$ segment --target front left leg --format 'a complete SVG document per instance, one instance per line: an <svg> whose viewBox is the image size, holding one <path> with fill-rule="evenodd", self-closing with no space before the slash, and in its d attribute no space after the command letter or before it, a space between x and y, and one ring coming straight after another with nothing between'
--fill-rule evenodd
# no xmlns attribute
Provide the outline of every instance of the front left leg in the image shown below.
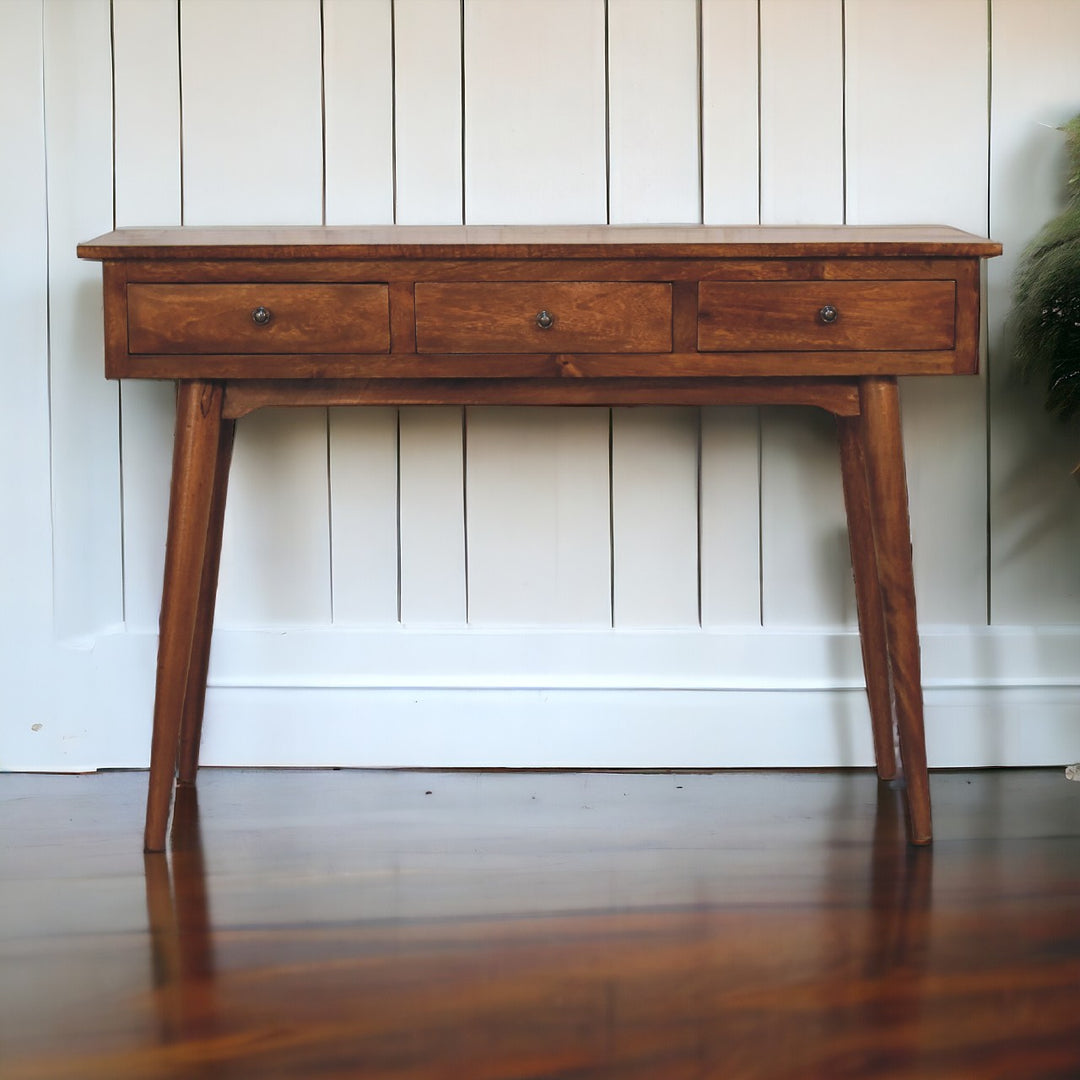
<svg viewBox="0 0 1080 1080"><path fill-rule="evenodd" d="M226 420L221 424L219 447L215 468L210 515L196 617L195 628L179 737L178 784L193 784L197 772L216 599L227 491L235 427L235 420Z"/></svg>
<svg viewBox="0 0 1080 1080"><path fill-rule="evenodd" d="M166 548L144 848L148 852L163 851L177 763L179 733L186 694L197 621L217 467L221 445L223 384L200 380L181 380L178 391L168 528Z"/></svg>

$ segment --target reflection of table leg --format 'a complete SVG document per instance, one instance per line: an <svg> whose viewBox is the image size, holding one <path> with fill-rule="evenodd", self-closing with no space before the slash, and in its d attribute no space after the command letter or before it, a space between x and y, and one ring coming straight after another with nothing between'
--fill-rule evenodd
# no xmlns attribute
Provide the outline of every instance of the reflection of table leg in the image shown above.
<svg viewBox="0 0 1080 1080"><path fill-rule="evenodd" d="M222 384L195 380L182 380L179 385L158 654L156 689L144 850L164 851L166 828L174 785L180 725L187 689L212 512L213 497L222 447Z"/></svg>
<svg viewBox="0 0 1080 1080"><path fill-rule="evenodd" d="M171 833L171 856L157 851L144 855L146 897L152 945L153 979L162 1040L170 1042L189 1037L212 1022L213 1010L207 1007L213 991L214 962L210 918L195 787L177 788Z"/></svg>
<svg viewBox="0 0 1080 1080"><path fill-rule="evenodd" d="M926 756L919 645L916 614L906 476L904 464L898 393L896 377L865 377L860 379L861 424L875 545L902 764L905 777L910 841L918 845L930 842L932 835L929 784Z"/></svg>
<svg viewBox="0 0 1080 1080"><path fill-rule="evenodd" d="M209 523L191 656L180 731L178 782L182 784L193 784L197 772L214 615L227 491L235 425L235 421L227 420L221 424L219 448L216 460Z"/></svg>
<svg viewBox="0 0 1080 1080"><path fill-rule="evenodd" d="M872 727L874 751L878 775L883 780L891 780L896 774L892 711L892 691L889 671L887 642L870 508L870 497L858 418L837 416L837 423L840 442L840 458L856 597L862 655Z"/></svg>
<svg viewBox="0 0 1080 1080"><path fill-rule="evenodd" d="M933 847L902 846L903 811L898 791L891 785L880 784L878 788L872 853L870 894L871 932L865 947L868 974L875 977L888 976L902 966L908 973L922 969L928 935L932 892ZM890 998L888 1023L895 1024L899 1019L894 1011L899 1003ZM917 1000L907 1003L918 1008Z"/></svg>

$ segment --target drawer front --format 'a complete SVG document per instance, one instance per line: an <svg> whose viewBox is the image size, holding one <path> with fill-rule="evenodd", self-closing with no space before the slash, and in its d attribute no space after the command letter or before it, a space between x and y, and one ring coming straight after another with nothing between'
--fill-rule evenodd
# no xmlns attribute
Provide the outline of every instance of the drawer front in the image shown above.
<svg viewBox="0 0 1080 1080"><path fill-rule="evenodd" d="M671 352L672 344L672 287L666 283L581 282L462 282L458 283L418 283L415 287L415 308L417 351L423 353L590 353L634 353Z"/></svg>
<svg viewBox="0 0 1080 1080"><path fill-rule="evenodd" d="M893 281L829 281L797 282L702 282L699 287L698 348L707 351L947 350L955 347L956 287L952 280Z"/></svg>
<svg viewBox="0 0 1080 1080"><path fill-rule="evenodd" d="M128 347L131 354L279 354L302 353L387 353L390 344L388 286L380 284L288 284L158 285L133 283L128 285Z"/></svg>

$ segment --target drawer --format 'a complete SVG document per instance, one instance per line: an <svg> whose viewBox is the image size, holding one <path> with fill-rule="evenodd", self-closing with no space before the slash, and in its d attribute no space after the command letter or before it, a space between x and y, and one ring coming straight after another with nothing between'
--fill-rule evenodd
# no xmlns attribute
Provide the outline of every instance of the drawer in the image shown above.
<svg viewBox="0 0 1080 1080"><path fill-rule="evenodd" d="M131 354L275 354L306 353L381 353L390 350L388 287L383 284L243 284L202 285L132 283L128 287L128 346Z"/></svg>
<svg viewBox="0 0 1080 1080"><path fill-rule="evenodd" d="M953 280L871 281L829 281L793 282L702 282L699 287L698 349L708 351L948 350L955 346L956 288Z"/></svg>
<svg viewBox="0 0 1080 1080"><path fill-rule="evenodd" d="M423 353L499 353L514 352L637 353L670 352L672 347L672 297L669 283L581 282L462 282L454 283L418 283L415 287L415 308L417 351Z"/></svg>

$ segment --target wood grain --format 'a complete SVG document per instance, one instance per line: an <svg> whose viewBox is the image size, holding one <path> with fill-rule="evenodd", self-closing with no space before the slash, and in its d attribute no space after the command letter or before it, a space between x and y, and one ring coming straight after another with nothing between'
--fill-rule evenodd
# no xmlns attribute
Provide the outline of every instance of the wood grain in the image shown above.
<svg viewBox="0 0 1080 1080"><path fill-rule="evenodd" d="M235 431L235 421L221 422L218 448L213 464L211 499L190 660L180 728L177 776L180 783L194 784L198 764L214 619L229 476Z"/></svg>
<svg viewBox="0 0 1080 1080"><path fill-rule="evenodd" d="M699 287L699 322L698 347L705 350L766 352L786 350L803 351L858 350L949 350L955 343L956 284L952 281L834 282L769 283L706 282ZM827 324L819 314L826 306L835 309L835 321Z"/></svg>
<svg viewBox="0 0 1080 1080"><path fill-rule="evenodd" d="M217 466L221 454L232 442L222 438L221 414L223 395L222 384L193 381L182 384L178 393L168 530L161 611L150 772L144 845L146 851L163 851L178 754L178 741L185 700L189 695L189 672L197 629L205 638L205 650L209 650L210 625L199 628L197 616L212 614L212 603L203 592L204 572L215 494L223 510L226 470ZM186 735L197 754L197 731L192 718Z"/></svg>
<svg viewBox="0 0 1080 1080"><path fill-rule="evenodd" d="M418 382L433 379L563 378L567 380L666 377L805 377L809 376L836 377L871 373L883 375L952 375L972 364L969 358L952 349L921 351L870 351L862 350L765 352L615 353L559 352L390 354L310 353L120 355L108 364L109 377L152 379L224 379L232 381L266 378L291 379L412 379Z"/></svg>
<svg viewBox="0 0 1080 1080"><path fill-rule="evenodd" d="M539 281L528 283L471 282L453 283L418 283L415 288L417 352L422 353L492 353L609 352L652 353L670 351L672 342L672 292L670 283L577 282ZM538 324L542 311L550 317L551 323L545 328Z"/></svg>
<svg viewBox="0 0 1080 1080"><path fill-rule="evenodd" d="M865 458L877 569L883 611L902 765L907 792L910 837L913 844L929 844L932 834L924 726L920 652L917 623L907 486L902 441L898 389L895 379L866 377L860 381L862 447Z"/></svg>
<svg viewBox="0 0 1080 1080"><path fill-rule="evenodd" d="M446 404L469 405L502 404L527 405L696 405L795 404L813 406L838 415L856 415L859 410L858 389L855 380L803 378L779 379L728 378L595 380L533 379L430 379L422 381L406 379L338 380L246 380L227 383L225 416L236 419L260 408L303 405L352 405L375 404L420 405Z"/></svg>
<svg viewBox="0 0 1080 1080"><path fill-rule="evenodd" d="M178 791L171 855L138 856L129 834L140 814L142 775L0 775L0 849L6 902L0 910L0 1002L4 1006L4 1080L138 1080L161 1076L422 1078L591 1077L906 1080L926 1077L1060 1080L1080 1073L1080 949L1076 933L1080 846L1075 792L1056 769L945 773L935 776L939 843L935 850L906 847L900 793L867 770L822 773L582 774L204 770L196 807L193 788Z"/></svg>
<svg viewBox="0 0 1080 1080"><path fill-rule="evenodd" d="M390 343L388 287L384 284L359 284L157 285L132 283L128 287L128 347L131 353L154 354L196 353L253 355L310 351L332 353L388 352ZM262 307L268 313L265 325L256 324L253 313Z"/></svg>
<svg viewBox="0 0 1080 1080"><path fill-rule="evenodd" d="M857 606L861 648L871 719L875 760L879 777L885 781L897 776L891 682L887 638L871 512L871 500L859 417L837 417L841 471Z"/></svg>
<svg viewBox="0 0 1080 1080"><path fill-rule="evenodd" d="M970 233L939 225L887 226L543 226L239 226L117 229L78 246L78 256L87 259L315 259L412 258L524 258L695 257L988 257L1000 254L1002 245Z"/></svg>

